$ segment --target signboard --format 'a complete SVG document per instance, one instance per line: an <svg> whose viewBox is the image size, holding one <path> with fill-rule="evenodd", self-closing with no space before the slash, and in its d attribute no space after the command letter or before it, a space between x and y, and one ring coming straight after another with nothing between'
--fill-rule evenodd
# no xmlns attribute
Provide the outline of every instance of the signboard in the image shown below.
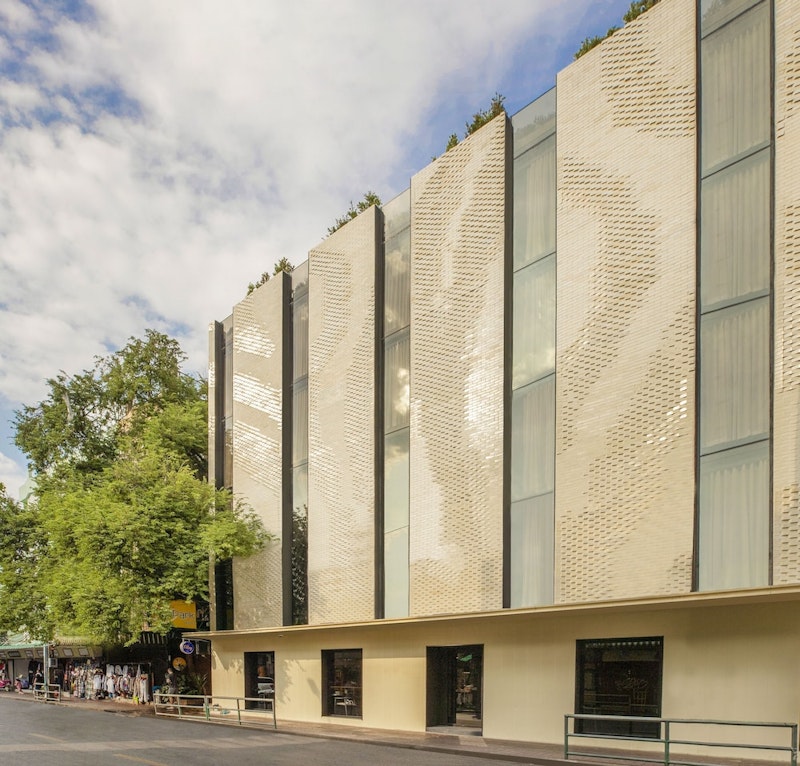
<svg viewBox="0 0 800 766"><path fill-rule="evenodd" d="M179 646L180 650L183 654L190 655L194 653L195 648L193 642L189 640L183 640Z"/></svg>
<svg viewBox="0 0 800 766"><path fill-rule="evenodd" d="M197 624L196 603L182 600L175 600L170 602L170 606L172 611L172 618L171 622L173 627L177 628L197 630Z"/></svg>

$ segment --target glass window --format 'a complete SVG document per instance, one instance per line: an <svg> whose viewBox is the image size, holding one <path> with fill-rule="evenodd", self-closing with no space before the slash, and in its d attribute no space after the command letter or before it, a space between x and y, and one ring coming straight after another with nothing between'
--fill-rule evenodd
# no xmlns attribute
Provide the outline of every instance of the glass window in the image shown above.
<svg viewBox="0 0 800 766"><path fill-rule="evenodd" d="M577 664L576 681L577 713L600 715L643 717L661 717L663 654L663 637L647 637L588 640L578 640L577 645ZM659 738L660 724L641 722L578 720L576 724L576 732Z"/></svg>
<svg viewBox="0 0 800 766"><path fill-rule="evenodd" d="M293 470L293 482L295 493L293 500L291 540L291 596L292 624L307 624L308 620L308 522L307 499L308 483L307 464Z"/></svg>
<svg viewBox="0 0 800 766"><path fill-rule="evenodd" d="M407 617L409 613L409 527L405 526L387 533L384 537L384 575L385 581L384 604L384 617L389 618Z"/></svg>
<svg viewBox="0 0 800 766"><path fill-rule="evenodd" d="M514 153L515 158L555 131L556 115L556 89L553 88L519 111L512 118Z"/></svg>
<svg viewBox="0 0 800 766"><path fill-rule="evenodd" d="M292 311L293 327L293 381L303 377L308 375L308 324L309 312L307 288L298 288L295 292Z"/></svg>
<svg viewBox="0 0 800 766"><path fill-rule="evenodd" d="M770 149L765 149L705 179L702 184L701 269L701 297L703 310L768 290L770 286Z"/></svg>
<svg viewBox="0 0 800 766"><path fill-rule="evenodd" d="M763 441L701 458L699 502L699 562L698 585L701 590L714 590L764 586L768 585L769 571L769 490L770 485L769 442Z"/></svg>
<svg viewBox="0 0 800 766"><path fill-rule="evenodd" d="M408 525L409 521L409 429L405 428L387 435L384 442L384 531L389 532Z"/></svg>
<svg viewBox="0 0 800 766"><path fill-rule="evenodd" d="M234 626L234 600L233 577L233 559L226 559L215 563L215 608L216 630L232 630Z"/></svg>
<svg viewBox="0 0 800 766"><path fill-rule="evenodd" d="M511 508L511 608L533 606L553 603L554 539L554 493L548 494L512 503Z"/></svg>
<svg viewBox="0 0 800 766"><path fill-rule="evenodd" d="M362 717L362 649L349 649L347 650L326 650L322 652L322 714L326 716L345 716Z"/></svg>
<svg viewBox="0 0 800 766"><path fill-rule="evenodd" d="M397 332L386 340L385 351L385 388L384 411L384 429L386 433L409 425L410 388L410 343L408 331Z"/></svg>
<svg viewBox="0 0 800 766"><path fill-rule="evenodd" d="M711 313L701 318L701 347L700 436L701 454L738 443L768 436L770 427L769 361L770 357L769 332L769 299L765 297Z"/></svg>
<svg viewBox="0 0 800 766"><path fill-rule="evenodd" d="M748 8L762 1L760 0L701 0L701 19L702 35L707 34L733 18Z"/></svg>
<svg viewBox="0 0 800 766"><path fill-rule="evenodd" d="M770 97L770 25L769 6L765 3L743 15L704 40L702 46L702 165L704 173L769 141L771 116Z"/></svg>
<svg viewBox="0 0 800 766"><path fill-rule="evenodd" d="M410 228L406 228L390 239L385 242L385 305L384 334L388 335L409 325L410 321Z"/></svg>
<svg viewBox="0 0 800 766"><path fill-rule="evenodd" d="M512 400L511 475L511 498L512 502L554 491L555 399L555 375L513 392Z"/></svg>
<svg viewBox="0 0 800 766"><path fill-rule="evenodd" d="M555 251L556 210L556 149L555 136L551 136L514 161L514 270L519 269L532 262Z"/></svg>
<svg viewBox="0 0 800 766"><path fill-rule="evenodd" d="M514 275L513 316L513 359L512 388L517 388L554 371L555 367L556 301L556 274L555 255L528 266Z"/></svg>
<svg viewBox="0 0 800 766"><path fill-rule="evenodd" d="M292 417L293 421L292 442L292 464L296 465L308 459L308 392L307 379L293 383Z"/></svg>

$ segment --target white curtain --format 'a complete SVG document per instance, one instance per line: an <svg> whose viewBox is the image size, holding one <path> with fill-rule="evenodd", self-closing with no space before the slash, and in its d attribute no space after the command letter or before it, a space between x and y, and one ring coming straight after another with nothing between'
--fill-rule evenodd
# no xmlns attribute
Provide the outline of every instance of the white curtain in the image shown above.
<svg viewBox="0 0 800 766"><path fill-rule="evenodd" d="M514 502L554 490L555 434L555 376L553 375L536 383L514 392L512 399L511 498Z"/></svg>
<svg viewBox="0 0 800 766"><path fill-rule="evenodd" d="M770 283L770 150L766 149L704 180L702 185L701 268L701 293L702 309L707 310L721 303L769 289Z"/></svg>
<svg viewBox="0 0 800 766"><path fill-rule="evenodd" d="M512 388L517 388L554 371L555 367L556 278L555 256L553 255L530 265L514 274L513 319L513 359Z"/></svg>
<svg viewBox="0 0 800 766"><path fill-rule="evenodd" d="M554 495L551 493L511 504L511 608L549 604L553 601L554 537Z"/></svg>
<svg viewBox="0 0 800 766"><path fill-rule="evenodd" d="M700 470L699 557L699 589L709 590L764 586L768 584L769 560L769 442L766 441L703 457Z"/></svg>
<svg viewBox="0 0 800 766"><path fill-rule="evenodd" d="M741 441L768 436L770 428L769 359L769 298L766 297L704 315L701 319L701 370L700 432L701 454Z"/></svg>
<svg viewBox="0 0 800 766"><path fill-rule="evenodd" d="M540 143L515 160L514 167L514 269L518 269L538 259L555 251L556 167L555 135Z"/></svg>
<svg viewBox="0 0 800 766"><path fill-rule="evenodd" d="M768 3L763 3L703 40L702 47L702 163L703 173L770 139L770 23Z"/></svg>
<svg viewBox="0 0 800 766"><path fill-rule="evenodd" d="M408 616L409 610L409 527L405 526L384 535L384 614L386 618L392 618Z"/></svg>

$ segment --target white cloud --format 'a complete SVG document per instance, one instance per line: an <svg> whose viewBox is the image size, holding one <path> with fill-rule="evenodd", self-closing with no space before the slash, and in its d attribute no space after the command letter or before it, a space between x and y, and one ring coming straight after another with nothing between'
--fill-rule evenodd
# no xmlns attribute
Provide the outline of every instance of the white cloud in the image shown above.
<svg viewBox="0 0 800 766"><path fill-rule="evenodd" d="M390 200L464 122L505 81L552 85L554 70L533 76L565 37L579 38L609 26L605 19L583 30L587 11L621 14L628 0L507 0L463 0L457 5L426 0L381 4L352 0L300 0L295 3L255 3L250 0L95 1L79 20L64 17L50 4L0 0L0 277L0 394L14 407L43 397L43 380L63 369L71 372L90 367L93 357L152 327L176 332L197 371L205 368L207 322L225 316L255 277L285 255L298 264L348 202L370 188ZM504 93L520 106L539 93Z"/></svg>

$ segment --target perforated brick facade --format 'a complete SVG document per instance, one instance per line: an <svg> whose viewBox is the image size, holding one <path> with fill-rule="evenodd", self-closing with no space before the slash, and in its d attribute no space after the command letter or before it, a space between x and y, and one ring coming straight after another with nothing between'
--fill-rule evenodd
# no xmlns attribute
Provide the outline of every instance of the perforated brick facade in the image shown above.
<svg viewBox="0 0 800 766"><path fill-rule="evenodd" d="M375 293L374 289L377 213L374 207L325 240L309 257L309 467L308 492L309 624L371 619L374 615L374 483Z"/></svg>
<svg viewBox="0 0 800 766"><path fill-rule="evenodd" d="M410 508L410 614L415 615L493 609L502 606L503 325L504 260L507 121L503 115L415 176L411 185L412 208Z"/></svg>
<svg viewBox="0 0 800 766"><path fill-rule="evenodd" d="M559 74L557 85L558 210L556 492L556 602L587 601L646 595L688 592L691 588L694 502L696 124L695 120L695 20L693 0L671 0L656 6Z"/></svg>

